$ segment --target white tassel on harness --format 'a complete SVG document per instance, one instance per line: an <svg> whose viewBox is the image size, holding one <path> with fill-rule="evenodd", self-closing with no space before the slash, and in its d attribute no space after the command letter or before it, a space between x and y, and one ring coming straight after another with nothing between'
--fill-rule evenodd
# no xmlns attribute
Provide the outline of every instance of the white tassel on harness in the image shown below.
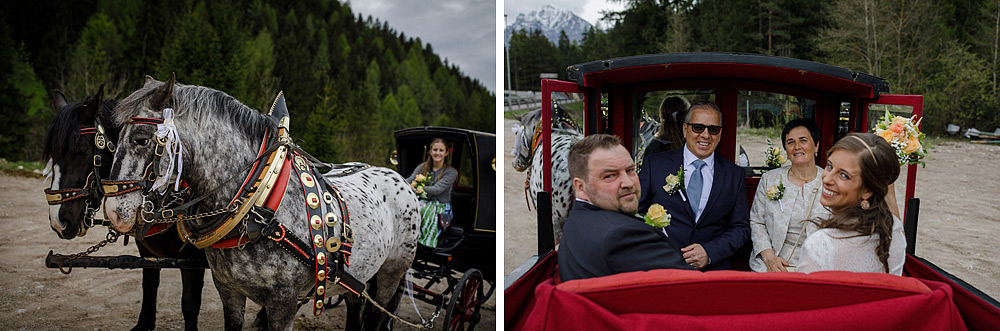
<svg viewBox="0 0 1000 331"><path fill-rule="evenodd" d="M516 125L511 128L512 132L515 136L515 142L514 147L509 155L517 157L520 152L521 146L520 142L523 140L524 129L521 125Z"/></svg>
<svg viewBox="0 0 1000 331"><path fill-rule="evenodd" d="M54 159L50 158L42 172L42 173L45 177L43 180L42 184L43 184L48 181L52 178L53 170L53 160Z"/></svg>
<svg viewBox="0 0 1000 331"><path fill-rule="evenodd" d="M161 176L153 183L153 190L159 190L161 194L166 192L166 188L169 184L169 179L176 169L176 177L174 185L174 191L179 190L180 181L183 165L183 147L174 122L174 110L166 107L163 111L163 123L157 125L155 136L161 139L166 138L164 154L161 159L160 170ZM162 165L163 161L167 163L165 172Z"/></svg>

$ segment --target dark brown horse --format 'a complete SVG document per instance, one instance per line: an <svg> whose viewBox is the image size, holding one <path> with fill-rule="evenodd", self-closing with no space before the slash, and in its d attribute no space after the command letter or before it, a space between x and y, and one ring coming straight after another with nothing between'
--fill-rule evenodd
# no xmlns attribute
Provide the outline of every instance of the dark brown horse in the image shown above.
<svg viewBox="0 0 1000 331"><path fill-rule="evenodd" d="M110 172L114 147L117 143L121 127L110 120L111 111L119 103L114 100L103 100L103 87L84 103L69 103L61 92L54 90L53 105L57 114L45 137L44 158L51 161L52 186L46 191L50 206L50 223L53 230L63 239L72 239L86 234L87 230L95 225L94 216L104 195L97 184L100 178L107 178ZM144 257L163 257L205 260L204 252L191 246L181 249L182 243L172 227L163 234L148 236L138 240L140 255ZM201 301L204 275L204 269L181 269L183 286L182 307L186 330L196 330ZM160 269L143 269L142 291L142 305L138 321L133 330L151 330L155 329L156 309L156 300L160 277Z"/></svg>

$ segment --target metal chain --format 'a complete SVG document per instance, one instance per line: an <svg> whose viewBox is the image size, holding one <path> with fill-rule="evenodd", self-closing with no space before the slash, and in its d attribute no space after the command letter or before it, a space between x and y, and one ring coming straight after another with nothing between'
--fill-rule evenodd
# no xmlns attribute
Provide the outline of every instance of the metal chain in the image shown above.
<svg viewBox="0 0 1000 331"><path fill-rule="evenodd" d="M173 222L192 220L199 218L206 217L210 217L229 212L236 212L243 203L245 199L238 199L232 204L228 206L215 210L203 213L185 216L180 216L171 218L161 219L157 219L143 220L147 223L175 223Z"/></svg>
<svg viewBox="0 0 1000 331"><path fill-rule="evenodd" d="M65 274L69 274L72 270L72 261L91 254L97 251L109 243L115 243L121 234L109 227L109 232L106 236L106 239L90 247L86 251L74 254L68 257L59 263L59 267L60 271ZM63 269L63 263L69 263L68 270Z"/></svg>
<svg viewBox="0 0 1000 331"><path fill-rule="evenodd" d="M439 313L435 312L431 319L423 325L419 325L414 323L409 322L394 314L388 311L380 305L367 294L367 291L362 291L361 295L376 307L384 313L396 320L401 322L411 327L422 330L426 328L428 329L433 328L433 320L437 317Z"/></svg>

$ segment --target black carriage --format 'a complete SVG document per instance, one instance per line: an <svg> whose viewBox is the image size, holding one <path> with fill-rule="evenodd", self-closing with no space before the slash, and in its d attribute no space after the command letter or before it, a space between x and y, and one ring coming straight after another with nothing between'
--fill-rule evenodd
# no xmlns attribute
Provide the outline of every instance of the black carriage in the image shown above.
<svg viewBox="0 0 1000 331"><path fill-rule="evenodd" d="M419 127L395 131L394 136L396 149L390 158L399 173L405 177L411 174L418 165L425 160L429 143L435 138L443 138L452 147L450 165L458 170L459 176L453 186L452 195L453 220L449 226L441 232L437 248L419 245L416 257L412 267L414 277L426 281L422 284L412 283L412 293L416 298L436 306L435 314L445 307L444 330L472 330L479 321L481 304L491 296L494 290L496 221L495 208L496 169L495 164L495 134L448 127ZM448 287L441 293L433 291L432 287L443 282Z"/></svg>

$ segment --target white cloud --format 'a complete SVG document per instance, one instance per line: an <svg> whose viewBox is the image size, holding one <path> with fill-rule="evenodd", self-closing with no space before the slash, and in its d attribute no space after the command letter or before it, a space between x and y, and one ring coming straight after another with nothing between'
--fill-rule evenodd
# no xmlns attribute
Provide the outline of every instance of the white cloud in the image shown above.
<svg viewBox="0 0 1000 331"><path fill-rule="evenodd" d="M496 91L496 46L496 2L492 0L441 0L437 1L425 0L380 0L376 1L366 0L350 2L351 10L366 17L370 15L382 22L387 22L392 29L404 33L409 38L420 38L425 44L430 43L435 53L452 64L458 66L463 73L478 80L491 91Z"/></svg>

